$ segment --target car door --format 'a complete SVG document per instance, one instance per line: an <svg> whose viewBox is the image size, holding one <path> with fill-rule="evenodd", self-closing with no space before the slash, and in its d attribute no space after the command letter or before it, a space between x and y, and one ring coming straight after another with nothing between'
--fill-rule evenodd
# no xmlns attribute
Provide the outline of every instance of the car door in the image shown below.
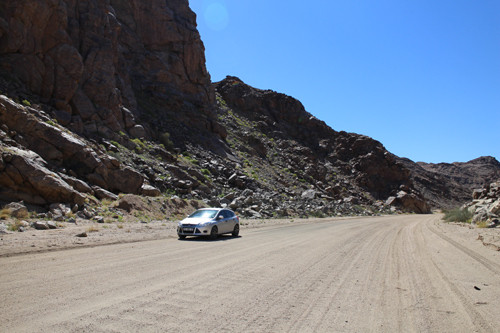
<svg viewBox="0 0 500 333"><path fill-rule="evenodd" d="M235 216L231 212L227 210L224 210L220 212L224 217L219 224L222 226L218 229L221 230L218 232L223 233L229 233L233 231L234 226L235 222L234 220Z"/></svg>
<svg viewBox="0 0 500 333"><path fill-rule="evenodd" d="M222 210L223 211L220 211L217 219L218 221L217 225L218 227L219 234L228 232L227 229L228 228L227 223L228 223L226 211Z"/></svg>
<svg viewBox="0 0 500 333"><path fill-rule="evenodd" d="M228 217L227 220L228 231L226 232L232 232L234 229L234 227L237 223L237 218L235 214L231 211L226 211Z"/></svg>

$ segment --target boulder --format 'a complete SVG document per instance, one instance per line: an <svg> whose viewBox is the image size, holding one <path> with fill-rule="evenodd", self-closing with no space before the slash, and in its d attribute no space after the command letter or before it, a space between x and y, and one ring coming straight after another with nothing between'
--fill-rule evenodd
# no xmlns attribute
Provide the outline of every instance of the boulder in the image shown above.
<svg viewBox="0 0 500 333"><path fill-rule="evenodd" d="M403 209L421 214L425 214L430 212L430 208L427 204L425 200L419 197L413 193L407 193L404 191L400 191L397 195L397 199L402 205Z"/></svg>
<svg viewBox="0 0 500 333"><path fill-rule="evenodd" d="M157 197L161 195L161 191L157 188L153 186L144 184L141 188L141 194L145 196L153 197Z"/></svg>
<svg viewBox="0 0 500 333"><path fill-rule="evenodd" d="M33 227L37 230L48 230L49 228L49 227L46 222L41 221L37 221L33 223Z"/></svg>
<svg viewBox="0 0 500 333"><path fill-rule="evenodd" d="M50 203L66 202L70 203L83 204L85 199L83 195L74 189L55 173L50 171L46 166L45 162L40 156L33 152L12 147L9 151L5 151L0 155L5 164L5 169L0 175L0 183L11 196L22 197L27 202L33 204L40 204L40 200L35 199L39 197L43 198L43 201Z"/></svg>
<svg viewBox="0 0 500 333"><path fill-rule="evenodd" d="M71 213L73 211L72 210L69 205L66 205L61 203L57 203L55 204L51 204L49 207L49 211L54 215L60 215L65 216Z"/></svg>
<svg viewBox="0 0 500 333"><path fill-rule="evenodd" d="M8 204L3 208L6 208L10 210L10 215L15 218L26 218L28 215L28 210L24 204L23 202L13 202Z"/></svg>
<svg viewBox="0 0 500 333"><path fill-rule="evenodd" d="M57 224L53 221L49 221L45 224L47 225L49 229L57 229Z"/></svg>
<svg viewBox="0 0 500 333"><path fill-rule="evenodd" d="M497 200L493 203L489 205L489 212L492 214L499 215L500 213L500 199L498 200Z"/></svg>
<svg viewBox="0 0 500 333"><path fill-rule="evenodd" d="M0 222L0 234L5 234L12 233L8 231L8 229L7 225L6 225L2 222Z"/></svg>
<svg viewBox="0 0 500 333"><path fill-rule="evenodd" d="M146 137L146 132L143 126L141 125L136 125L129 129L129 131L130 135L134 138L143 139Z"/></svg>
<svg viewBox="0 0 500 333"><path fill-rule="evenodd" d="M142 204L141 199L134 195L132 195L128 194L119 199L117 207L118 208L122 209L130 213L133 210L137 209L142 210Z"/></svg>
<svg viewBox="0 0 500 333"><path fill-rule="evenodd" d="M139 194L141 188L143 184L144 179L140 173L130 167L126 167L122 169L114 170L110 171L106 179L106 182L109 186L112 191L123 192L121 193Z"/></svg>
<svg viewBox="0 0 500 333"><path fill-rule="evenodd" d="M92 189L94 191L96 198L98 198L100 200L106 199L108 200L115 201L119 199L119 197L115 194L111 192L101 188L97 186L93 186Z"/></svg>

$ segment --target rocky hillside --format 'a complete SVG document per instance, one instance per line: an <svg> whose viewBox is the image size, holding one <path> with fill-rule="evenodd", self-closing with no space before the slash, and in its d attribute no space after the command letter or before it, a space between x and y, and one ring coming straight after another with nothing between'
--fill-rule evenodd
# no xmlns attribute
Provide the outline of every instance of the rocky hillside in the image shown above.
<svg viewBox="0 0 500 333"><path fill-rule="evenodd" d="M430 212L425 196L438 208L441 202L411 170L414 166L388 152L381 143L365 136L333 130L307 112L299 101L283 94L251 87L234 76L213 84L205 67L204 47L196 27L196 17L186 0L165 1L107 0L78 1L72 0L37 0L26 2L7 0L0 2L0 196L2 202L21 201L43 208L55 203L69 203L75 211L105 199L115 200L120 193L154 196L164 195L203 200L209 205L228 206L249 217L362 214L369 215L384 211ZM453 179L441 176L443 192ZM450 200L460 201L460 192L450 191ZM430 175L438 174L416 165Z"/></svg>
<svg viewBox="0 0 500 333"><path fill-rule="evenodd" d="M451 164L447 163L432 164L421 162L416 163L410 160L401 158L398 160L408 168L411 172L411 178L416 188L420 191L433 207L450 209L459 206L468 201L473 190L481 188L500 176L500 162L492 157L482 157L463 163L456 162Z"/></svg>
<svg viewBox="0 0 500 333"><path fill-rule="evenodd" d="M500 226L500 179L495 182L484 184L485 185L481 188L473 190L472 201L465 204L462 208L466 208L473 215L471 223L483 223L489 227L495 227Z"/></svg>
<svg viewBox="0 0 500 333"><path fill-rule="evenodd" d="M481 157L464 163L456 162L451 164L447 163L432 164L421 162L416 163L424 169L431 172L442 175L445 178L453 181L460 185L470 189L480 188L488 184L494 180L500 178L500 162L494 158L489 156Z"/></svg>

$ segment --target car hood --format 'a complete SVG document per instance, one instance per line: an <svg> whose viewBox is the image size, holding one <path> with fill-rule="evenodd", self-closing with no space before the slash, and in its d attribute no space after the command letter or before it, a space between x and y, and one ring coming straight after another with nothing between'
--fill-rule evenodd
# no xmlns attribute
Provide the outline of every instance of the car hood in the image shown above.
<svg viewBox="0 0 500 333"><path fill-rule="evenodd" d="M179 222L181 225L186 224L194 224L196 225L201 223L210 222L214 222L214 220L213 219L201 218L184 218L186 219L182 220Z"/></svg>

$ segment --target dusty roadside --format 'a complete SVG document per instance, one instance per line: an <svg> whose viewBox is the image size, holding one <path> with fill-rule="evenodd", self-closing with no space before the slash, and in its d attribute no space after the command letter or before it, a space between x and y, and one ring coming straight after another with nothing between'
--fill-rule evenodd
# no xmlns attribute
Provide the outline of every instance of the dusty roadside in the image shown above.
<svg viewBox="0 0 500 333"><path fill-rule="evenodd" d="M126 222L99 223L89 220L77 219L75 223L60 223L61 228L50 230L36 230L31 228L24 232L14 232L7 234L0 234L0 257L10 256L31 253L50 252L74 248L91 247L124 243L131 243L152 240L172 238L177 238L176 231L178 220L154 220L146 222L136 219L132 219ZM469 224L440 222L436 224L443 233L450 233L466 242L482 244L495 251L500 251L500 228L486 229L477 228ZM329 220L341 220L350 219L354 217L339 217L323 219L314 218L304 219L241 219L241 226L242 233L249 229L278 227L293 224L309 224ZM87 237L78 237L83 233Z"/></svg>
<svg viewBox="0 0 500 333"><path fill-rule="evenodd" d="M90 220L77 219L75 223L59 223L60 228L49 230L38 230L31 228L24 232L13 232L6 234L0 234L0 257L24 254L57 251L74 248L90 247L124 243L131 243L152 240L172 238L177 238L176 229L178 220L154 220L146 222L138 219L130 219L126 222L99 223ZM241 219L241 229L243 234L246 229L267 228L292 224L299 224L320 222L325 219L296 219ZM351 217L335 218L336 219L347 219ZM86 237L80 237L83 233Z"/></svg>
<svg viewBox="0 0 500 333"><path fill-rule="evenodd" d="M403 332L496 332L500 324L498 313L500 302L500 274L499 253L473 239L479 230L441 223L438 215L393 215L389 216L287 221L251 221L243 226L241 237L224 236L214 241L193 238L182 241L172 238L131 243L136 235L139 239L157 234L173 238L175 230L166 222L151 222L148 228L135 223L119 228L104 228L87 238L88 243L72 250L1 257L0 294L1 332L108 332L112 331L163 332ZM106 246L93 246L113 240L112 234L123 236L123 243ZM25 239L35 237L26 232Z"/></svg>

